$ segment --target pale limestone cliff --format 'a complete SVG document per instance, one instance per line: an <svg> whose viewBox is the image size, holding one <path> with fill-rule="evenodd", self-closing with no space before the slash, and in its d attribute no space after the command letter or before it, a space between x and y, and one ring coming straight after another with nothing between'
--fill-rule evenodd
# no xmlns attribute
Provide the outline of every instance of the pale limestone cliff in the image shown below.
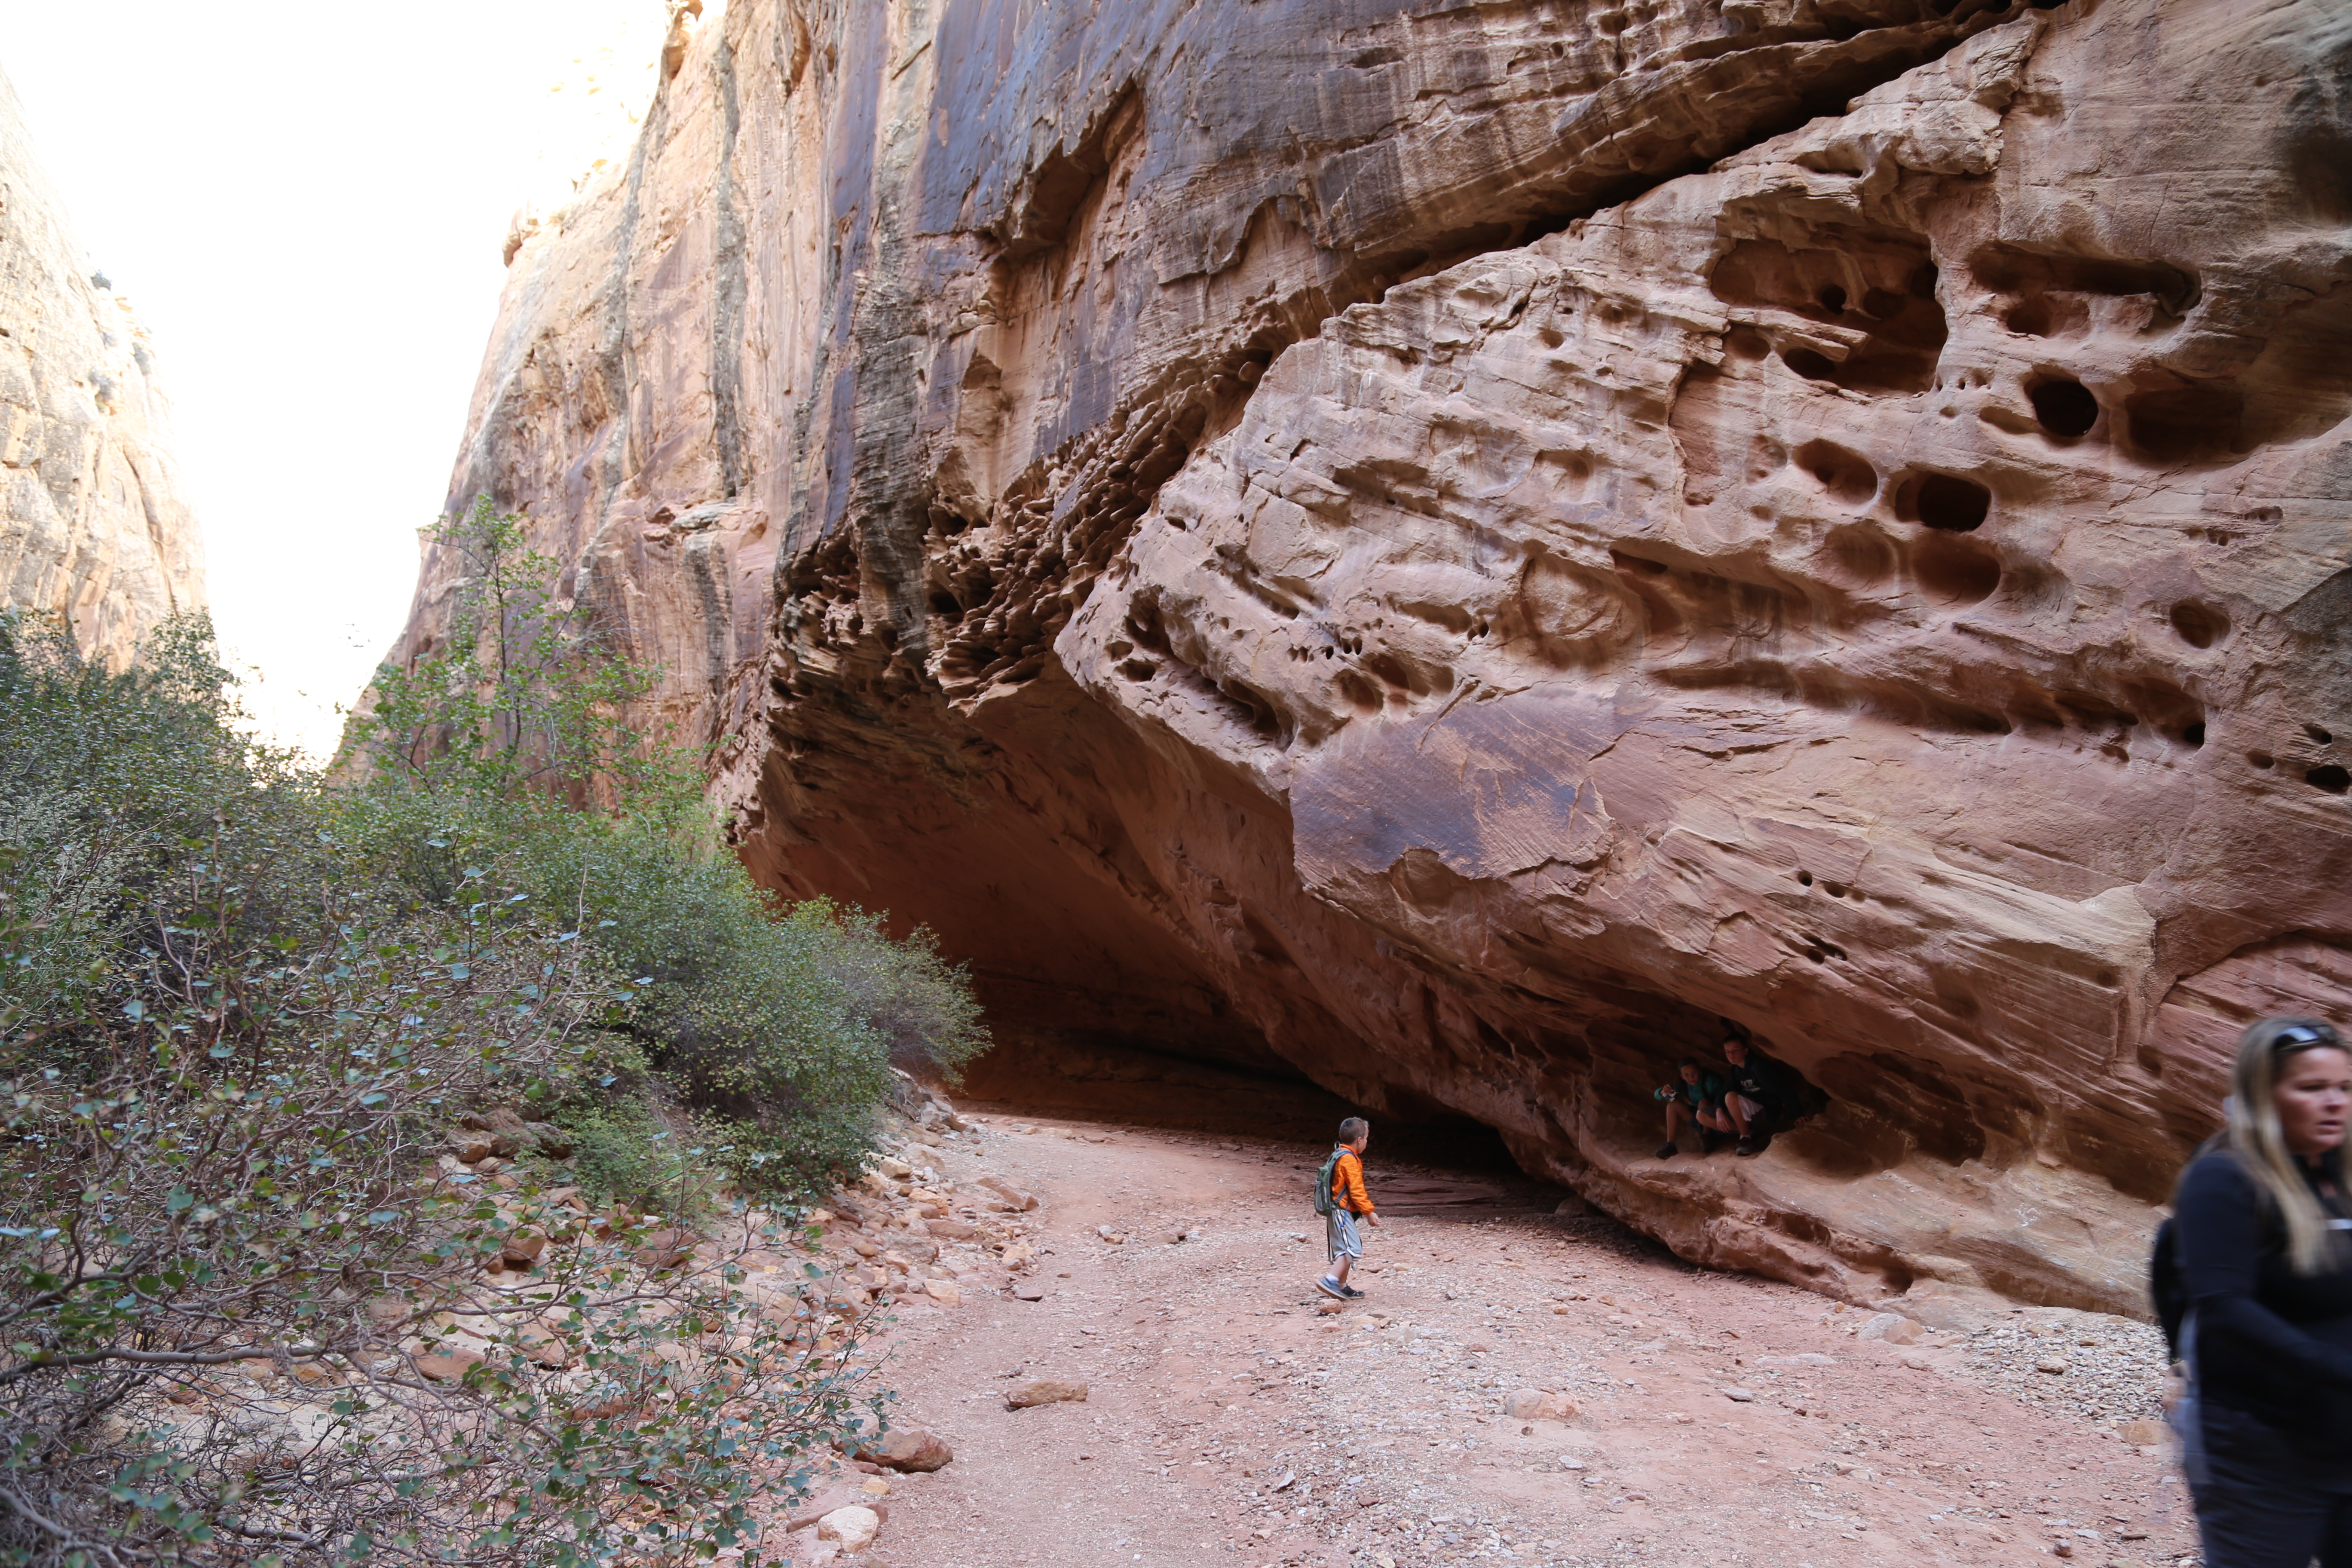
<svg viewBox="0 0 2352 1568"><path fill-rule="evenodd" d="M1990 1289L2052 1303L2135 1307L2153 1204L2215 1115L2229 1039L2253 1012L2352 1004L2352 650L2343 627L2352 538L2352 28L2326 4L1720 4L845 5L740 0L681 49L629 163L519 247L451 494L518 506L666 680L667 713L704 741L750 863L782 889L840 894L931 925L978 969L1003 1047L980 1082L1037 1096L1075 1079L1166 1085L1175 1112L1206 1071L1310 1079L1382 1116L1474 1116L1520 1158L1698 1258L1862 1297ZM1660 1160L1652 1085L1735 1026L1817 1086L1822 1110L1756 1160ZM434 637L447 563L429 558L407 648Z"/></svg>
<svg viewBox="0 0 2352 1568"><path fill-rule="evenodd" d="M94 282L57 195L38 168L15 91L0 76L0 607L54 614L68 621L82 649L121 664L145 633L169 614L204 606L201 537L173 464L167 405L156 384L152 346L125 302Z"/></svg>

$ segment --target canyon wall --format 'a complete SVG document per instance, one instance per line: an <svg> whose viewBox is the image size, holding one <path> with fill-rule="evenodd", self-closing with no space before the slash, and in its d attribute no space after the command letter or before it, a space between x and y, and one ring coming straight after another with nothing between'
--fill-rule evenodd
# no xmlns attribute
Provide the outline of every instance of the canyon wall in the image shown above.
<svg viewBox="0 0 2352 1568"><path fill-rule="evenodd" d="M975 968L1001 1047L975 1074L983 1091L1228 1103L1319 1086L1384 1117L1486 1121L1519 1159L1705 1263L1757 1269L1857 1300L1970 1294L2137 1310L2153 1206L2215 1114L2236 1028L2271 1008L2344 1013L2352 972L2352 16L2322 0L1983 5L1980 0L1499 0L1487 4L739 0L668 51L667 78L632 155L570 208L520 235L449 497L519 508L635 655L664 666L661 712L709 752L742 854L777 889L845 897L930 926ZM1652 1086L1736 1026L1821 1089L1823 1108L1756 1159L1660 1160ZM436 637L455 563L428 554L404 658Z"/></svg>
<svg viewBox="0 0 2352 1568"><path fill-rule="evenodd" d="M94 279L56 193L39 169L14 89L0 76L0 607L52 614L68 623L82 650L122 664L143 635L167 615L204 605L203 557L198 531L172 461L167 406L156 384L151 344L125 301Z"/></svg>

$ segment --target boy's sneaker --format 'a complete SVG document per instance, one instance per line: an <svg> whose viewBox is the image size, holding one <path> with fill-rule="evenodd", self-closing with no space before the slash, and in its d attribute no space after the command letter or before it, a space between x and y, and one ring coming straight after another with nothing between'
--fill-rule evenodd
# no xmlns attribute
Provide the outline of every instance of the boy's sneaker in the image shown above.
<svg viewBox="0 0 2352 1568"><path fill-rule="evenodd" d="M1670 1142L1662 1145L1656 1152L1654 1157L1661 1161L1668 1160L1677 1156L1678 1147L1675 1142Z"/></svg>
<svg viewBox="0 0 2352 1568"><path fill-rule="evenodd" d="M1335 1279L1327 1276L1317 1280L1318 1289L1327 1295L1336 1300L1346 1300L1350 1292Z"/></svg>
<svg viewBox="0 0 2352 1568"><path fill-rule="evenodd" d="M1366 1292L1351 1286L1342 1285L1339 1288L1343 1298L1349 1300L1361 1300Z"/></svg>
<svg viewBox="0 0 2352 1568"><path fill-rule="evenodd" d="M1757 1140L1752 1137L1740 1138L1735 1147L1736 1155L1744 1157L1755 1155L1760 1152L1760 1145Z"/></svg>

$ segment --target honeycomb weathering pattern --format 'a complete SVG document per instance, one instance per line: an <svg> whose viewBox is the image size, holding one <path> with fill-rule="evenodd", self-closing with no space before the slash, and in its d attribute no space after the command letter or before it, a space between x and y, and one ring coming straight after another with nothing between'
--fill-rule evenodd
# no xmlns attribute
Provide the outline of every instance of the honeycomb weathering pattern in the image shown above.
<svg viewBox="0 0 2352 1568"><path fill-rule="evenodd" d="M637 655L663 664L662 711L705 742L746 859L772 886L882 906L971 961L1001 1042L977 1087L1150 1105L1315 1104L1305 1079L1382 1116L1470 1115L1498 1129L1517 1157L1697 1258L1866 1298L1994 1291L2039 1301L2138 1310L2147 1225L2183 1153L2210 1128L2235 1028L2269 1008L2338 1013L2352 990L2346 558L2352 538L2352 17L2325 3L1685 5L809 5L740 0L684 48L629 160L520 246L450 494L520 507ZM1807 1074L1830 1104L1761 1159L1658 1162L1650 1086L1730 1022ZM404 653L436 635L450 563L429 556Z"/></svg>

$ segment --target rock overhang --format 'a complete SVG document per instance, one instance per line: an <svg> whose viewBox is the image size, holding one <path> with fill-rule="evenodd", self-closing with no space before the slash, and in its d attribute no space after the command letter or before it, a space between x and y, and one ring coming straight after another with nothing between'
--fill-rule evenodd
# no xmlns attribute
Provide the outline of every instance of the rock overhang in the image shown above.
<svg viewBox="0 0 2352 1568"><path fill-rule="evenodd" d="M480 413L452 496L493 488L610 590L672 673L662 700L709 739L748 858L776 886L886 906L972 961L1008 1048L1276 1062L1375 1110L1441 1105L1497 1126L1518 1157L1699 1258L1859 1296L1944 1287L2133 1310L2149 1205L2212 1116L2229 1037L2248 1012L2344 996L2339 640L2351 388L2330 368L2352 286L2302 167L2334 113L2305 90L2343 50L2307 5L2266 26L2223 3L2107 10L1865 7L1834 26L1795 8L1560 9L1370 7L1314 31L1283 5L1210 39L1198 9L950 7L929 35L893 8L804 14L746 3L685 56L625 179L523 248L494 361L575 387ZM1758 1161L1654 1162L1649 1082L1729 1023L1802 1070L1831 1103ZM698 200L711 204L709 268L659 266L677 238ZM690 540L648 522L726 503ZM592 257L596 293L557 286Z"/></svg>

